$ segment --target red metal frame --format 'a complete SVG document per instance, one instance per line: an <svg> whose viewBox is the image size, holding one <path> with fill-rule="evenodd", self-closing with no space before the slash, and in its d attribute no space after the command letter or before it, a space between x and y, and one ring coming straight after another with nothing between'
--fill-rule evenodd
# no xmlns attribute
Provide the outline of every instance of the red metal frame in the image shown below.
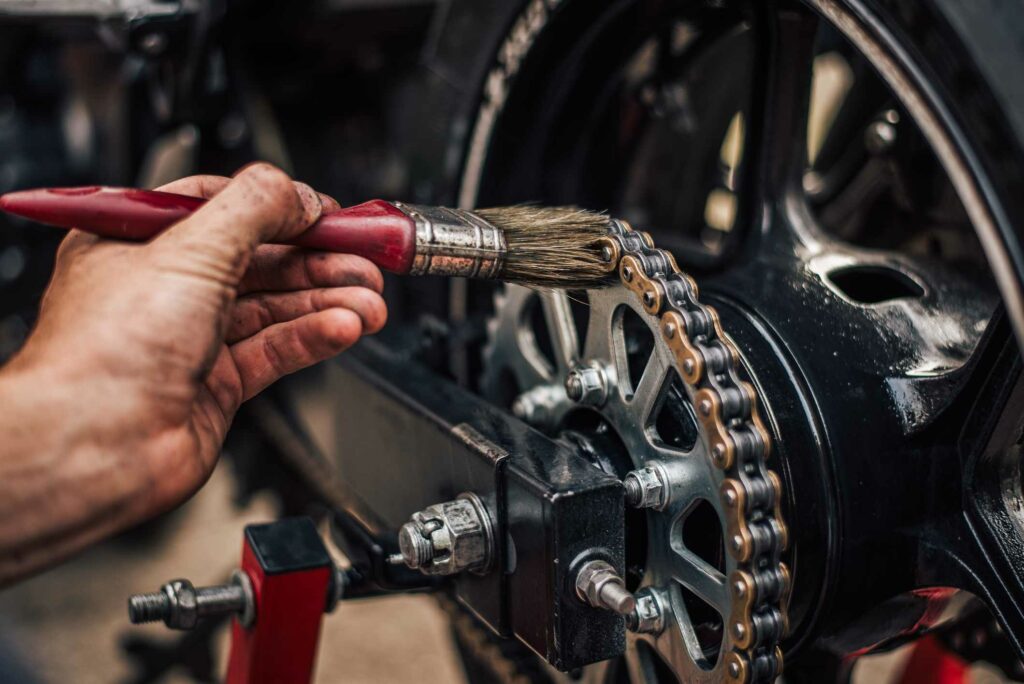
<svg viewBox="0 0 1024 684"><path fill-rule="evenodd" d="M281 567L260 553L252 531L256 526L247 528L242 558L242 570L251 580L256 607L254 624L244 628L236 617L232 625L232 641L226 680L226 684L308 684L313 678L321 622L331 581L333 567L310 520L313 536L320 545L326 562L310 568L308 559L293 568Z"/></svg>

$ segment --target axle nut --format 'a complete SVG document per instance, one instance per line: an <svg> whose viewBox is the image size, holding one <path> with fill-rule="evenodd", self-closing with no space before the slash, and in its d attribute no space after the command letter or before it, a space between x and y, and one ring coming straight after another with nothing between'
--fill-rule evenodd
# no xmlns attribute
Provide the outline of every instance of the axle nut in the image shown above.
<svg viewBox="0 0 1024 684"><path fill-rule="evenodd" d="M467 570L482 573L487 571L493 558L493 535L490 517L480 499L473 493L463 493L455 500L433 505L413 514L410 520L401 527L398 537L400 554L395 560L428 575L451 575Z"/></svg>
<svg viewBox="0 0 1024 684"><path fill-rule="evenodd" d="M627 627L632 631L639 633L657 635L663 631L665 625L663 600L657 591L649 587L636 592L636 606L634 610L627 618Z"/></svg>

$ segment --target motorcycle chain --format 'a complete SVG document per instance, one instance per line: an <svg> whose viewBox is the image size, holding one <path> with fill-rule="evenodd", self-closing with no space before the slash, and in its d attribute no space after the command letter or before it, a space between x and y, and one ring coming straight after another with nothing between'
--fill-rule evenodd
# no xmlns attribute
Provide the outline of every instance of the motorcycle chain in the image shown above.
<svg viewBox="0 0 1024 684"><path fill-rule="evenodd" d="M788 544L788 532L780 511L782 493L780 477L766 466L771 438L759 415L757 391L740 377L740 353L723 331L716 310L698 301L698 285L678 268L672 253L655 248L649 234L633 230L626 222L615 220L601 245L608 272L617 271L622 284L636 295L645 312L658 318L660 334L675 358L677 371L687 386L698 420L707 439L713 465L724 474L719 493L726 516L726 547L738 566L727 579L732 605L731 614L723 617L725 629L724 681L737 684L759 684L773 681L782 672L783 658L779 643L788 629L787 608L791 575L781 556Z"/></svg>

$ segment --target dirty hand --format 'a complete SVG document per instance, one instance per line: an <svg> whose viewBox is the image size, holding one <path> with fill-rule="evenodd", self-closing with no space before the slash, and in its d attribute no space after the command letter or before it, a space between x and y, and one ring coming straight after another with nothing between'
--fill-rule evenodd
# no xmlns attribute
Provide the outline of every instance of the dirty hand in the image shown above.
<svg viewBox="0 0 1024 684"><path fill-rule="evenodd" d="M199 488L211 473L229 425L240 404L286 374L331 357L383 325L386 315L380 270L363 258L262 244L294 236L337 204L265 163L247 167L233 179L205 176L182 179L160 189L212 199L204 207L147 244L128 244L73 231L61 245L37 326L21 352L0 373L0 424L0 583L48 564L92 542L178 504Z"/></svg>

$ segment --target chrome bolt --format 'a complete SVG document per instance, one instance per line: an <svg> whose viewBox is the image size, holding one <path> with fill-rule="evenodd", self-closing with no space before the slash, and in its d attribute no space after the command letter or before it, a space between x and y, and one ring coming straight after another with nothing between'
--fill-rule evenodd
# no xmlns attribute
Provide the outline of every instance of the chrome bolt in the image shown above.
<svg viewBox="0 0 1024 684"><path fill-rule="evenodd" d="M577 574L575 586L578 597L584 602L592 606L609 610L628 617L634 610L636 606L636 599L626 588L622 579L610 564L602 560L592 560L584 563Z"/></svg>
<svg viewBox="0 0 1024 684"><path fill-rule="evenodd" d="M608 392L608 381L605 373L599 364L595 363L590 365L578 367L572 370L567 374L565 382L565 390L568 397L575 402L589 406L598 406L603 405L607 398Z"/></svg>
<svg viewBox="0 0 1024 684"><path fill-rule="evenodd" d="M626 504L635 508L650 508L661 510L666 506L669 500L669 480L664 468L659 464L653 463L641 469L634 470L627 474L623 480Z"/></svg>

